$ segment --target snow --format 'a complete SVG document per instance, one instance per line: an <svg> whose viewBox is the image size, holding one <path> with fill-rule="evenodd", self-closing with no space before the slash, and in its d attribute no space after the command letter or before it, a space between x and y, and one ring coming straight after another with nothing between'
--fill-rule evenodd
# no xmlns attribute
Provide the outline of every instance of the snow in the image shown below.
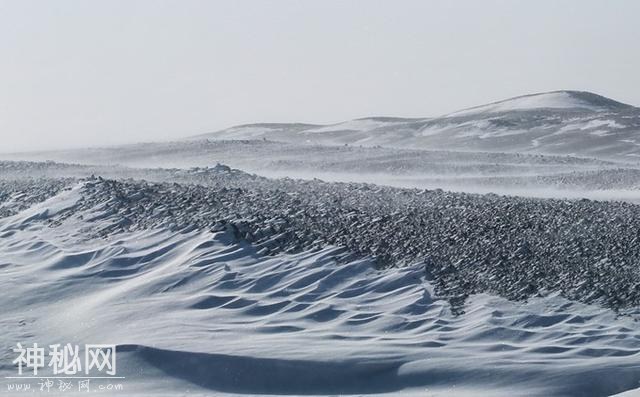
<svg viewBox="0 0 640 397"><path fill-rule="evenodd" d="M593 129L604 126L609 128L612 129L617 129L624 128L624 125L622 125L618 123L614 120L598 119L594 119L589 121L580 128L580 129L584 130L589 129Z"/></svg>
<svg viewBox="0 0 640 397"><path fill-rule="evenodd" d="M273 130L273 128L263 127L248 126L244 127L235 127L227 130L228 137L232 139L234 138L239 139L249 139L259 137Z"/></svg>
<svg viewBox="0 0 640 397"><path fill-rule="evenodd" d="M390 124L389 122L385 122L368 119L358 119L349 121L317 128L311 129L304 132L307 133L321 133L341 131L349 130L356 131L369 131Z"/></svg>
<svg viewBox="0 0 640 397"><path fill-rule="evenodd" d="M538 109L575 109L573 108L592 110L597 110L598 107L577 97L571 92L553 92L523 96L514 98L477 107L471 108L448 114L448 116L467 116L485 113L494 113L514 111Z"/></svg>
<svg viewBox="0 0 640 397"><path fill-rule="evenodd" d="M590 92L574 91L555 91L517 97L458 111L440 117L424 118L369 117L328 125L318 125L291 123L242 125L187 139L193 141L208 139L221 140L265 140L296 144L339 146L393 147L406 149L533 153L552 155L573 155L626 162L639 148L629 148L620 144L618 140L633 137L640 127L640 109Z"/></svg>
<svg viewBox="0 0 640 397"><path fill-rule="evenodd" d="M130 167L207 167L222 162L236 168L269 177L320 178L330 181L345 181L373 183L403 187L433 188L445 188L449 190L549 197L584 197L598 199L607 195L599 191L612 190L608 197L628 199L627 195L616 195L621 190L637 190L639 177L631 177L634 171L622 167L620 163L610 163L589 159L521 154L415 150L402 149L288 144L261 140L257 141L226 141L158 143L137 146L97 149L88 154L84 151L74 151L31 155L35 158L49 158L76 163L124 164ZM170 178L191 179L196 175L186 170L153 170L112 166L76 166L60 164L30 163L19 168L16 163L0 161L0 174L32 175L36 177L79 176L87 177L93 174L113 178L127 177L160 181ZM610 178L611 174L593 175L597 171L604 172L613 168L619 169L620 177ZM199 183L204 183L203 177L197 177ZM539 144L545 145L543 138Z"/></svg>
<svg viewBox="0 0 640 397"><path fill-rule="evenodd" d="M159 142L110 148L117 153L109 158L109 163L139 165L130 158L120 158L118 151L129 154L134 148L139 152L153 152L156 164L167 167L166 158L172 158L171 165L184 164L186 159L175 155L192 156L197 153L201 160L207 159L210 164L212 156L207 156L206 149L210 149L213 140L223 146L233 140L252 146L258 141L311 146L356 146L413 150L442 150L472 152L531 153L566 156L571 155L626 162L639 148L620 144L620 140L633 138L640 127L640 109L588 92L559 91L519 97L477 107L434 118L410 118L376 117L358 119L330 125L317 125L298 123L263 123L242 125L173 142L166 142L162 148ZM71 158L81 157L83 163L97 164L105 160L102 156L109 148L79 149ZM32 158L64 160L65 152L5 154L0 156L5 159L22 159ZM214 159L230 163L228 159ZM143 158L139 162L148 166Z"/></svg>
<svg viewBox="0 0 640 397"><path fill-rule="evenodd" d="M640 167L607 160L638 157L637 131L640 121L638 110L589 93L555 92L511 99L435 119L366 118L327 126L303 124L257 124L240 126L188 140L71 151L18 154L12 158L55 159L64 163L0 161L0 345L0 386L5 392L4 377L14 375L12 347L16 344L105 343L118 345L118 375L124 376L125 395L259 395L572 396L639 395L640 301L637 233L640 207L624 202L584 199L640 201ZM348 183L327 183L317 178Z"/></svg>
<svg viewBox="0 0 640 397"><path fill-rule="evenodd" d="M119 234L106 239L80 241L75 237L88 221L81 219L54 229L32 219L27 211L0 221L0 234L20 231L0 240L0 258L10 264L0 281L3 297L0 330L3 345L37 343L112 343L118 346L118 371L127 395L247 395L262 394L299 395L361 394L416 395L593 396L617 393L637 386L640 330L632 318L620 317L605 309L570 302L552 295L517 304L488 294L475 295L466 303L464 316L453 316L446 301L435 296L421 265L377 271L367 259L338 263L339 250L331 246L318 251L264 257L249 244L235 241L227 232L149 230ZM75 190L38 204L35 213L50 213L74 206ZM0 366L0 376L15 375L13 367ZM12 356L4 351L0 357L4 364Z"/></svg>

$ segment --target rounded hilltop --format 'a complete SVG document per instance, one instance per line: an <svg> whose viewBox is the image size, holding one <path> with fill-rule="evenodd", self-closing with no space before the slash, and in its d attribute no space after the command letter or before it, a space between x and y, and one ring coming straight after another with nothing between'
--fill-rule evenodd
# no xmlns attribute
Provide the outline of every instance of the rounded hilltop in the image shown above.
<svg viewBox="0 0 640 397"><path fill-rule="evenodd" d="M634 107L594 93L585 91L559 90L561 91L555 91L531 94L511 98L487 104L465 109L447 115L450 116L465 116L486 113L497 113L515 111L523 111L545 109L563 110L561 109L572 110L577 109L591 111L614 110L620 110Z"/></svg>

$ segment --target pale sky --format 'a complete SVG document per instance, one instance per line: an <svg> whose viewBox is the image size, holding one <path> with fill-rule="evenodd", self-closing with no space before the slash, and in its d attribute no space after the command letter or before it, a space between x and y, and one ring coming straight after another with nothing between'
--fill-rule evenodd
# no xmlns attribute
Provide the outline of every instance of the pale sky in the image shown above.
<svg viewBox="0 0 640 397"><path fill-rule="evenodd" d="M640 1L536 0L403 1L263 0L196 1L192 0L58 0L52 1L0 0L0 152L83 146L172 139L222 129L236 124L256 122L296 122L329 123L367 116L428 117L521 94L563 89L586 90L640 106Z"/></svg>

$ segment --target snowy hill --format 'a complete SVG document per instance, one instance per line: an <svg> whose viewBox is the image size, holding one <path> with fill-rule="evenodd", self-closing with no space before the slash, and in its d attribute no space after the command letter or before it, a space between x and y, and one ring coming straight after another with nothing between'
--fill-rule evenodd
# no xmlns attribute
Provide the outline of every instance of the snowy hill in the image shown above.
<svg viewBox="0 0 640 397"><path fill-rule="evenodd" d="M523 152L545 154L582 156L631 161L636 162L640 154L640 109L593 93L577 91L557 91L518 97L459 111L435 118L408 119L384 117L364 118L326 126L298 124L261 124L245 125L195 137L197 139L265 139L296 143L312 143L328 145L344 145L383 146L418 149L434 149L500 152Z"/></svg>
<svg viewBox="0 0 640 397"><path fill-rule="evenodd" d="M592 111L612 110L630 108L630 106L590 92L570 91L556 91L544 93L526 95L471 108L452 113L450 116L457 116L487 113L494 113L514 111L524 111L538 109L576 109Z"/></svg>
<svg viewBox="0 0 640 397"><path fill-rule="evenodd" d="M88 165L140 167L206 167L221 163L266 177L319 178L329 181L372 183L393 186L526 196L626 200L636 202L640 200L640 172L638 165L640 153L640 109L587 92L560 91L520 97L472 108L435 118L414 118L370 117L329 125L273 123L249 124L173 142L153 142L107 147L7 154L0 154L0 159L10 160L53 161ZM113 177L131 174L130 170L115 168L108 173ZM75 171L63 170L67 176L78 176Z"/></svg>

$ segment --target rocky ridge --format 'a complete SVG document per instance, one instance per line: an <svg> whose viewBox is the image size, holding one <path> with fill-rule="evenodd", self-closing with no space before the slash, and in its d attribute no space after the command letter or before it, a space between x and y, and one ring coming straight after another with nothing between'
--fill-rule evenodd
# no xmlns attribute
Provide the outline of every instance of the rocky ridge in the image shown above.
<svg viewBox="0 0 640 397"><path fill-rule="evenodd" d="M373 257L381 268L422 262L438 294L448 298L458 313L463 311L465 299L471 294L488 292L516 300L557 292L570 299L588 303L598 303L619 311L631 309L640 305L640 243L638 234L640 206L622 202L573 201L455 193L438 190L402 189L365 184L261 178L219 165L212 168L175 171L183 178L181 183L132 180L111 180L94 177L82 180L81 198L74 207L47 220L52 227L81 218L87 226L78 233L85 238L106 238L135 230L159 228L181 231L197 229L229 232L238 239L253 244L262 255L312 250L329 245L343 247L347 256ZM0 186L3 195L24 193L40 199L54 194L71 181L55 180L33 181L11 187L13 182L3 182Z"/></svg>

